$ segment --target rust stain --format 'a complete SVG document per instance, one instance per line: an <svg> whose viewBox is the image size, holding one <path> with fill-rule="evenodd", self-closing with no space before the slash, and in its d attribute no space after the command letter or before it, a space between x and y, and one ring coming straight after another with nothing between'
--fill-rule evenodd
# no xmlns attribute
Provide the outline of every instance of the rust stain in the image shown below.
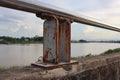
<svg viewBox="0 0 120 80"><path fill-rule="evenodd" d="M37 17L42 17L40 18L45 19L44 26L44 31L43 36L44 34L44 39L45 41L44 40L43 50L44 54L43 52L43 60L44 62L48 62L52 63L57 64L61 62L70 62L70 54L71 56L70 49L71 49L70 46L71 43L70 42L71 36L70 38L71 34L71 24L72 20L69 20L69 19L54 15L52 15L47 13L43 13L41 14L37 14L36 13ZM51 43L52 41L53 43L54 44L49 43L50 40ZM46 41L48 41L48 42L46 44ZM50 49L52 50L48 50L48 48ZM50 57L53 56L53 58ZM47 40L45 39L49 39ZM54 47L56 48L53 48Z"/></svg>
<svg viewBox="0 0 120 80"><path fill-rule="evenodd" d="M56 38L56 58L55 63L58 64L59 62L59 56L58 58L59 54L59 24L60 26L58 17L56 17L56 30L55 34Z"/></svg>
<svg viewBox="0 0 120 80"><path fill-rule="evenodd" d="M71 37L70 30L70 23L71 23L70 21L69 23L67 19L63 19L63 18L59 20L60 26L59 25L60 31L59 29L60 33L59 31L60 35L60 52L62 53L59 54L60 60L59 58L60 62L62 62L60 61L65 62L63 61L68 62L70 61L70 54L71 56L70 49L70 38L71 40L70 35Z"/></svg>

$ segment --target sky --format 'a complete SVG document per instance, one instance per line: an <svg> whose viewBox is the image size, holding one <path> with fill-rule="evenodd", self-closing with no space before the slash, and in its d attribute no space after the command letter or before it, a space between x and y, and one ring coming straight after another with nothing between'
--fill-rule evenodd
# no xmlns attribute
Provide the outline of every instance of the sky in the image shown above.
<svg viewBox="0 0 120 80"><path fill-rule="evenodd" d="M95 20L100 21L104 23L106 23L113 26L120 28L120 0L40 0L38 1L42 2L55 6L71 11L75 13L77 13L81 15L82 16ZM43 36L43 23L44 21L39 18L36 17L35 14L30 13L6 8L0 7L0 36L4 36L21 37L23 36L28 37L32 37L36 35ZM87 40L120 40L120 33L118 32L108 30L100 28L87 25L84 24L72 23L71 28L71 39L74 40L86 39Z"/></svg>

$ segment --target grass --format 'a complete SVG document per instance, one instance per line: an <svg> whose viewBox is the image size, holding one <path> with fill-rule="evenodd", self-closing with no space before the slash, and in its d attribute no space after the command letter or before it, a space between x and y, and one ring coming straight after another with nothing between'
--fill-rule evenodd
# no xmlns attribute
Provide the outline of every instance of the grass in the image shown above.
<svg viewBox="0 0 120 80"><path fill-rule="evenodd" d="M117 49L110 49L106 51L103 53L102 54L102 55L107 54L111 54L120 52L120 48L115 48Z"/></svg>
<svg viewBox="0 0 120 80"><path fill-rule="evenodd" d="M117 49L110 49L98 55L112 54L120 52L120 48L115 48ZM94 56L96 55L94 55L90 53L91 54L88 54L84 56L71 57L71 60L77 60L83 58Z"/></svg>
<svg viewBox="0 0 120 80"><path fill-rule="evenodd" d="M4 67L0 67L0 71L3 71L7 69Z"/></svg>
<svg viewBox="0 0 120 80"><path fill-rule="evenodd" d="M94 56L96 56L91 54L91 53L89 54L88 54L84 56L83 56L71 57L71 60L77 60L83 58Z"/></svg>
<svg viewBox="0 0 120 80"><path fill-rule="evenodd" d="M4 71L10 69L15 69L19 68L19 66L15 66L5 67L0 66L0 71Z"/></svg>
<svg viewBox="0 0 120 80"><path fill-rule="evenodd" d="M76 60L81 58L83 56L79 56L75 57L71 57L71 60Z"/></svg>

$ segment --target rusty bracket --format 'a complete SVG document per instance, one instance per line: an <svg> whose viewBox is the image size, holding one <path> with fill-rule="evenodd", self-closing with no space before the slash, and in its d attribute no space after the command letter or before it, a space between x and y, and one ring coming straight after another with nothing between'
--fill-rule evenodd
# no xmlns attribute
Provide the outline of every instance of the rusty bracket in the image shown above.
<svg viewBox="0 0 120 80"><path fill-rule="evenodd" d="M36 14L36 16L42 18L40 19L45 19L43 28L44 30L43 34L44 38L43 49L43 63L37 65L44 67L47 65L43 65L46 64L53 64L55 65L51 67L53 67L58 66L56 65L61 66L64 64L60 64L62 63L66 63L64 65L77 63L78 62L72 62L70 61L71 57L71 26L72 20L70 20L70 19L58 16L49 14L47 13L39 13L41 14ZM52 66L47 66L49 67L50 67ZM37 64L32 64L35 65Z"/></svg>

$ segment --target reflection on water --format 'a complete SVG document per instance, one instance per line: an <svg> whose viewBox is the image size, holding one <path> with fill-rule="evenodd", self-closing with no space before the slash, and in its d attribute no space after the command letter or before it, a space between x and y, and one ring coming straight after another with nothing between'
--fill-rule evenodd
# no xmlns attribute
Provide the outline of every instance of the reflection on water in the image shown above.
<svg viewBox="0 0 120 80"><path fill-rule="evenodd" d="M43 45L41 44L34 44L24 45L20 45L16 44L18 45L0 45L0 66L11 66L16 65L21 66L26 65L30 65L30 63L34 62L39 58L37 57L42 56L43 52ZM117 48L120 47L120 44L114 43L116 44L112 43L72 43L71 46L71 55L74 56L82 56L90 53L94 54L98 54L103 52L109 49Z"/></svg>

